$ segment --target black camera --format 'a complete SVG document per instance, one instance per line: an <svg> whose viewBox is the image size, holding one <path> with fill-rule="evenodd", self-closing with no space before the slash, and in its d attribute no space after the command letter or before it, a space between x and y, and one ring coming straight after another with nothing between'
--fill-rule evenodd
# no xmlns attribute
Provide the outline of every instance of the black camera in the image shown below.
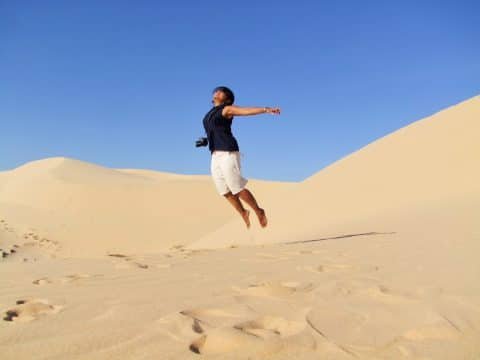
<svg viewBox="0 0 480 360"><path fill-rule="evenodd" d="M204 137L199 138L196 142L196 147L200 147L207 146L208 144L208 138Z"/></svg>

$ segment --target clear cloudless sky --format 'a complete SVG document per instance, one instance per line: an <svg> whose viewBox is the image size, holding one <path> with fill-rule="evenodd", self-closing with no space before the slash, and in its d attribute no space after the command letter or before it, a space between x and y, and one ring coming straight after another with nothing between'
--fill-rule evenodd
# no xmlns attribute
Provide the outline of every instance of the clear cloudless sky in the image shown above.
<svg viewBox="0 0 480 360"><path fill-rule="evenodd" d="M68 157L116 168L141 168L185 174L208 174L210 157L207 148L195 148L194 141L203 134L202 119L211 106L211 90L219 84L233 88L239 106L280 106L284 112L278 117L267 115L234 118L233 130L241 148L244 174L251 178L288 181L300 181L339 159L377 139L406 125L480 93L480 1L356 1L277 1L167 1L16 1L0 0L0 171L11 169L33 160L57 156Z"/></svg>

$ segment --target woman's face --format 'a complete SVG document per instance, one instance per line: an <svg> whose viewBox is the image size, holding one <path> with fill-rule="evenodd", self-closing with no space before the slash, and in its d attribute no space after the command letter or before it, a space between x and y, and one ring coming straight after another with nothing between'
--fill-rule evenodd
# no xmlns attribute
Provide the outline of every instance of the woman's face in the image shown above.
<svg viewBox="0 0 480 360"><path fill-rule="evenodd" d="M227 97L225 93L219 90L218 90L213 93L213 97L212 102L215 106L217 106L224 103L227 99Z"/></svg>

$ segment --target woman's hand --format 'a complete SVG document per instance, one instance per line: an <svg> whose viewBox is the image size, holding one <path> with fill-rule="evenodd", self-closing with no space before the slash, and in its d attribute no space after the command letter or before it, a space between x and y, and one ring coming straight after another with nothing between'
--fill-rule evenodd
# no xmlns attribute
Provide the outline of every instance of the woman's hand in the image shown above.
<svg viewBox="0 0 480 360"><path fill-rule="evenodd" d="M273 115L279 115L281 111L281 109L277 107L273 108L267 107L264 108L265 112L265 113L269 113Z"/></svg>

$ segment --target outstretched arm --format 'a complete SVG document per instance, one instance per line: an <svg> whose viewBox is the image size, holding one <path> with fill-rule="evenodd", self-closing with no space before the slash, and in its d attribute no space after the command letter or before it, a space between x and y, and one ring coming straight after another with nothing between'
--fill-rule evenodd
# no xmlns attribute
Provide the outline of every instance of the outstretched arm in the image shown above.
<svg viewBox="0 0 480 360"><path fill-rule="evenodd" d="M228 118L235 116L243 116L256 115L265 113L269 113L275 115L280 114L280 108L276 107L275 108L267 107L240 107L233 105L225 106L222 111L222 115Z"/></svg>

